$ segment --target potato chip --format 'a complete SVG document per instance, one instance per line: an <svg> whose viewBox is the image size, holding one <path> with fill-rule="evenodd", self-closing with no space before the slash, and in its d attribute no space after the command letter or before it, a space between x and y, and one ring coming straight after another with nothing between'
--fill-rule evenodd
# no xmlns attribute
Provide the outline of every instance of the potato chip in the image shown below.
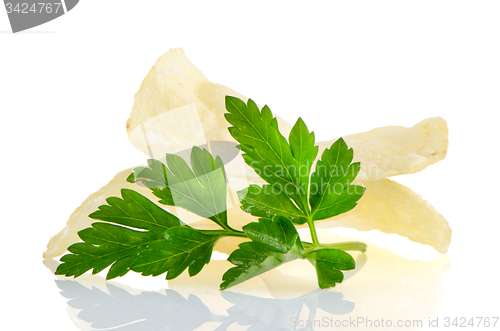
<svg viewBox="0 0 500 331"><path fill-rule="evenodd" d="M379 180L388 177L416 173L435 163L444 159L448 148L448 130L446 121L439 117L426 119L409 128L401 126L388 126L376 128L370 131L348 135L343 137L349 147L354 149L354 162L360 162L361 166L360 171L354 183L360 183ZM251 184L264 184L263 180L247 165L244 174ZM330 147L335 140L317 142L319 148L318 159L326 148Z"/></svg>
<svg viewBox="0 0 500 331"><path fill-rule="evenodd" d="M229 125L224 118L225 108L225 95L234 96L246 101L248 98L223 85L211 83L187 57L181 48L175 48L170 50L157 60L155 64L143 81L135 97L132 111L127 122L127 133L132 144L148 156L161 159L165 153L176 153L194 145L199 146L214 141L234 141L227 129ZM278 117L281 130L291 130L290 124Z"/></svg>
<svg viewBox="0 0 500 331"><path fill-rule="evenodd" d="M428 166L442 160L446 155L448 147L448 130L446 121L439 117L425 119L409 129L402 126L388 126L376 128L370 131L345 136L344 139L349 147L354 149L354 161L361 162L361 169L356 179L359 182L373 181L388 177L419 172ZM320 149L319 155L334 142L332 141L318 142Z"/></svg>
<svg viewBox="0 0 500 331"><path fill-rule="evenodd" d="M127 123L127 132L129 133L139 125L152 118L167 111L192 104L196 106L201 120L208 136L209 140L227 140L229 136L227 130L208 130L212 128L221 128L226 125L223 115L224 101L216 97L219 87L209 82L201 72L190 61L185 55L183 50L179 48L169 50L166 54L159 58L143 81L139 90L135 95L135 99L132 111ZM232 91L237 97L241 96ZM205 100L208 102L201 101L200 98ZM180 126L179 130L184 129Z"/></svg>
<svg viewBox="0 0 500 331"><path fill-rule="evenodd" d="M100 205L106 204L106 198L113 196L121 197L120 192L122 188L127 188L132 189L144 195L153 201L159 200L154 197L150 190L144 186L135 184L127 183L126 178L132 173L132 169L128 169L118 173L111 181L96 192L90 195L72 214L67 222L66 227L61 230L58 234L51 238L43 255L44 259L50 259L61 255L66 252L67 248L72 244L80 241L77 232L90 226L95 221L87 216L97 210Z"/></svg>
<svg viewBox="0 0 500 331"><path fill-rule="evenodd" d="M415 242L431 246L441 253L446 253L451 242L451 230L445 218L435 210L435 208L409 188L388 179L383 179L377 181L361 183L366 187L366 191L356 207L350 211L332 218L315 222L317 228L330 228L341 227L350 228L362 231L378 230L385 233L401 235ZM249 222L256 221L254 217L235 207L228 209L228 216L231 226L239 228ZM228 254L233 251L242 240L238 238L228 238L216 244L215 250ZM191 224L195 227L202 226L207 221ZM296 227L305 228L306 224Z"/></svg>
<svg viewBox="0 0 500 331"><path fill-rule="evenodd" d="M394 233L406 237L415 242L431 246L441 253L446 253L451 240L451 230L445 218L435 210L435 208L417 194L407 187L389 179L382 179L377 181L362 183L367 189L355 208L346 213L324 221L316 222L318 227L326 228L343 227L352 228L363 231L376 230L386 233Z"/></svg>

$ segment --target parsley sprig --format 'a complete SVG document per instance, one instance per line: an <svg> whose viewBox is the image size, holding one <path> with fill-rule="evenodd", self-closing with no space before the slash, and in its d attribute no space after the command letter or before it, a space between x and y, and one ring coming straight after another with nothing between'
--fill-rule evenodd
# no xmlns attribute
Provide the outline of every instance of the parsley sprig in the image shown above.
<svg viewBox="0 0 500 331"><path fill-rule="evenodd" d="M321 244L318 239L314 222L341 214L354 208L364 191L363 187L351 184L361 168L359 163L352 163L353 152L341 137L324 151L311 173L318 152L314 135L300 118L293 127L287 140L280 132L276 121L267 105L260 110L251 99L247 102L228 96L226 100L226 120L233 126L228 129L243 152L243 159L267 184L261 186L253 185L237 193L243 210L257 217L256 221L243 226L242 231L232 228L227 217L227 181L221 157L214 158L208 151L195 146L192 150L189 164L177 155L167 154L165 163L152 159L148 160L148 167L137 167L127 180L132 183L140 182L151 190L161 204L179 207L212 221L219 226L220 230L199 230L185 224L174 215L133 190L123 189L120 197L109 197L106 204L88 216L99 221L78 233L82 241L68 247L70 253L62 257L56 274L77 277L90 270L95 274L110 266L106 279L125 275L130 270L146 275L166 275L166 279L173 279L187 269L190 276L197 275L210 260L214 246L221 237L230 236L248 238L227 258L234 266L223 275L221 289L225 289L293 260L306 258L316 269L320 288L332 287L343 280L343 271L355 268L354 259L345 250L365 251L366 246L358 242ZM309 226L312 242L302 242L294 224L305 224Z"/></svg>

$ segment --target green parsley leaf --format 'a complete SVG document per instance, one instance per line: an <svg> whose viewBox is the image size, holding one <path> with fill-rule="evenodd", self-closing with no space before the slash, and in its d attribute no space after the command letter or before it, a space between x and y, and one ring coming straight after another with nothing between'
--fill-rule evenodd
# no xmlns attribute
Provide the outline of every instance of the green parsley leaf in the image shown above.
<svg viewBox="0 0 500 331"><path fill-rule="evenodd" d="M351 184L360 170L360 163L352 163L353 152L341 137L331 147L325 150L316 164L315 170L311 175L311 169L318 152L313 133L309 131L300 117L290 132L288 142L279 132L277 122L268 107L264 106L261 111L251 99L246 105L242 100L232 97L226 97L227 121L234 126L229 128L231 135L239 142L245 160L269 185L258 186L254 184L238 193L243 210L255 216L273 218L285 216L295 223L301 224L307 222L311 232L313 243L304 243L305 253L316 268L320 287L324 288L333 286L343 280L342 270L354 269L354 261L350 255L335 246L343 247L343 244L332 244L325 248L318 241L314 221L329 218L351 210L364 193L364 187ZM346 243L346 247L364 251L365 245L358 243ZM243 269L239 268L224 276L229 279L243 273ZM253 259L263 259L269 255L271 260L275 256L266 251ZM246 250L248 254L256 244L249 243ZM245 253L244 246L239 249L239 254ZM239 255L231 255L236 262ZM280 264L275 261L270 265ZM246 229L245 234L251 237Z"/></svg>
<svg viewBox="0 0 500 331"><path fill-rule="evenodd" d="M273 219L260 218L258 223L254 222L248 224L243 227L245 234L253 241L241 243L238 248L229 256L228 261L237 266L228 270L223 276L223 282L220 286L221 290L231 287L290 261L303 258L304 250L298 234L292 222L284 217L276 217Z"/></svg>
<svg viewBox="0 0 500 331"><path fill-rule="evenodd" d="M237 192L239 199L242 204L241 208L247 212L254 216L270 218L280 215L288 218L293 222L297 224L302 224L306 222L306 219L303 214L283 191L279 190L276 190L277 186L267 185L263 185L262 187L252 184L247 188Z"/></svg>
<svg viewBox="0 0 500 331"><path fill-rule="evenodd" d="M318 146L315 146L315 137L314 133L309 131L301 118L299 118L291 131L289 137L289 142L294 158L297 162L297 170L300 180L300 187L308 188L309 184L310 170L315 159L318 153Z"/></svg>
<svg viewBox="0 0 500 331"><path fill-rule="evenodd" d="M165 235L166 240L156 242L149 246L148 249L141 252L139 257L132 266L132 270L142 273L145 276L151 275L156 276L167 272L166 279L173 279L180 275L186 268L189 268L189 275L193 276L199 273L205 264L209 263L215 243L222 237L223 233L215 230L202 232L187 226L168 229Z"/></svg>
<svg viewBox="0 0 500 331"><path fill-rule="evenodd" d="M298 121L292 130L292 141L294 145L293 149L279 131L277 120L273 116L269 108L265 105L260 112L255 102L249 99L247 104L238 98L226 96L226 108L229 113L225 114L226 120L234 126L229 128L229 132L240 144L240 149L244 152L243 157L246 163L255 170L258 175L270 184L275 185L293 200L301 211L307 210L307 193L310 168L317 154L318 149L314 144L314 134L309 133L302 121Z"/></svg>
<svg viewBox="0 0 500 331"><path fill-rule="evenodd" d="M341 283L345 277L340 270L351 270L355 268L355 261L351 255L340 249L328 248L323 248L314 251L306 257L315 266L317 274L319 288L325 288L334 287L337 283Z"/></svg>
<svg viewBox="0 0 500 331"><path fill-rule="evenodd" d="M226 204L227 188L225 173L222 160L218 157L214 159L208 151L195 146L192 150L190 159L191 167L179 156L172 154L166 154L166 160L167 166L161 162L153 159L148 160L149 167L137 167L127 180L132 183L140 181L146 186L151 189L154 195L161 199L160 203L167 205L180 207L203 217L211 219L225 229L229 228L227 221L227 208Z"/></svg>
<svg viewBox="0 0 500 331"><path fill-rule="evenodd" d="M127 189L121 191L122 199L113 196L106 200L108 205L99 206L99 210L89 215L89 217L106 222L94 222L91 228L87 228L77 233L84 242L72 244L68 249L72 254L64 255L61 259L62 264L56 269L56 274L77 277L89 270L93 269L93 275L113 264L107 275L107 280L126 274L140 252L146 249L148 245L163 239L165 231L173 227L177 227L182 224L178 218L164 210L137 192Z"/></svg>
<svg viewBox="0 0 500 331"><path fill-rule="evenodd" d="M243 209L255 216L273 217L279 215L288 217L296 223L301 224L307 222L310 228L314 243L318 244L313 223L314 221L329 218L351 210L364 193L364 187L351 184L361 168L359 163L352 163L353 151L347 147L345 141L341 138L324 151L316 166L315 171L311 176L311 169L319 148L315 145L314 134L309 131L300 117L290 132L289 143L279 132L276 118L273 118L270 109L265 105L260 112L253 100L248 100L247 104L235 97L226 97L226 107L229 113L225 114L227 121L234 126L229 128L231 134L239 142L245 162L272 186L265 185L261 187L254 185L240 192L239 196Z"/></svg>
<svg viewBox="0 0 500 331"><path fill-rule="evenodd" d="M364 192L365 188L357 185L350 185L360 171L360 162L352 163L353 155L353 150L348 148L344 140L340 138L332 144L330 148L325 150L316 165L315 171L311 177L310 197L309 201L312 209L312 216L313 220L319 220L332 217L348 211L354 208Z"/></svg>

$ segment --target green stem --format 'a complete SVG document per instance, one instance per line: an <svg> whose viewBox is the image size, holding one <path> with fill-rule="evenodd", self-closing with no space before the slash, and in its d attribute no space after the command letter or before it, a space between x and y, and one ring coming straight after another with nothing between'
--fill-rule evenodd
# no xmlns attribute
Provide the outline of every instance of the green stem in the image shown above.
<svg viewBox="0 0 500 331"><path fill-rule="evenodd" d="M220 234L223 236L228 236L241 237L248 238L248 237L243 231L233 230L235 229L228 230L224 229L226 230L198 230L201 232L205 234L209 234L212 235L216 234Z"/></svg>
<svg viewBox="0 0 500 331"><path fill-rule="evenodd" d="M365 252L367 245L361 242L340 242L342 243L322 244L321 243L321 247L326 248L332 248L339 249L347 251L358 251ZM314 250L317 246L313 243L306 242L302 242L303 246L307 249L308 248Z"/></svg>
<svg viewBox="0 0 500 331"><path fill-rule="evenodd" d="M316 231L315 227L314 222L311 217L306 220L309 227L313 244L315 247L319 247L320 246Z"/></svg>

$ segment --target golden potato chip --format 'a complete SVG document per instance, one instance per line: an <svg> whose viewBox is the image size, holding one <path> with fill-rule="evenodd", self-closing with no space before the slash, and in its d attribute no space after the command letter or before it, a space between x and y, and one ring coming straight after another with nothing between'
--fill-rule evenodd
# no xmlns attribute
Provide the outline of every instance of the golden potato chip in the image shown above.
<svg viewBox="0 0 500 331"><path fill-rule="evenodd" d="M389 179L384 179L372 182L362 183L366 188L364 196L359 200L358 204L353 210L332 218L315 222L317 228L330 228L341 227L350 228L362 231L378 230L385 233L402 235L415 242L431 246L441 253L446 253L451 242L451 230L445 218L435 210L435 208L410 189ZM234 207L228 210L228 217L230 225L238 229L249 222L255 222L256 218L238 208ZM242 240L238 238L226 238L215 245L215 250L223 253L230 254ZM191 224L195 227L203 226L206 220ZM296 226L300 228L306 228L307 224Z"/></svg>
<svg viewBox="0 0 500 331"><path fill-rule="evenodd" d="M451 230L445 218L435 210L435 208L410 189L394 181L387 179L382 179L377 181L362 183L367 189L355 208L348 212L327 220L316 222L318 227L326 228L343 227L352 228L363 231L376 230L386 233L394 233L406 237L415 242L431 246L441 253L446 253L451 240Z"/></svg>
<svg viewBox="0 0 500 331"><path fill-rule="evenodd" d="M447 125L444 119L437 117L426 119L409 128L401 126L388 126L376 128L370 131L345 136L344 139L349 147L354 149L354 161L361 161L361 169L356 179L359 182L373 181L388 177L419 172L428 166L442 160L446 156L448 145L448 132ZM320 150L319 155L332 144L333 140L318 143Z"/></svg>
<svg viewBox="0 0 500 331"><path fill-rule="evenodd" d="M131 115L127 122L127 132L129 133L139 125L147 120L167 111L192 104L196 106L203 124L207 128L222 128L225 124L222 110L224 110L224 100L219 100L215 97L211 97L212 93L217 92L217 86L209 82L205 77L189 60L185 55L183 50L179 48L169 50L166 54L159 58L143 81L139 90L135 95L135 99ZM227 131L221 130L214 131L206 130L209 140L226 140L229 136ZM211 100L210 104L200 101L200 97Z"/></svg>
<svg viewBox="0 0 500 331"><path fill-rule="evenodd" d="M135 96L133 108L127 123L127 133L132 144L148 156L161 159L165 153L175 153L190 148L194 145L200 146L213 141L234 141L227 129L229 125L224 118L225 108L225 95L234 96L246 101L248 98L223 85L211 83L187 57L181 48L175 48L170 50L158 59L143 81ZM286 131L291 129L290 124L278 117L278 121L281 129Z"/></svg>
<svg viewBox="0 0 500 331"><path fill-rule="evenodd" d="M80 241L77 232L90 226L95 221L87 216L97 210L100 205L106 204L106 199L112 196L121 197L120 191L124 188L132 189L146 196L151 200L156 202L158 199L152 195L151 191L144 186L129 183L125 180L132 172L132 168L120 172L106 185L88 197L72 214L67 222L66 226L57 234L51 238L43 255L44 259L50 259L61 255L66 252L67 248L72 244Z"/></svg>
<svg viewBox="0 0 500 331"><path fill-rule="evenodd" d="M409 128L401 126L388 126L376 128L370 131L348 135L343 137L349 147L354 150L354 157L353 162L360 162L361 166L360 171L354 183L360 183L379 180L383 178L418 172L435 163L444 159L446 155L448 146L448 133L447 124L444 119L437 117L426 119ZM265 183L251 168L247 166L244 173L250 184L260 184ZM326 148L330 147L335 140L317 142L319 147L318 160Z"/></svg>

